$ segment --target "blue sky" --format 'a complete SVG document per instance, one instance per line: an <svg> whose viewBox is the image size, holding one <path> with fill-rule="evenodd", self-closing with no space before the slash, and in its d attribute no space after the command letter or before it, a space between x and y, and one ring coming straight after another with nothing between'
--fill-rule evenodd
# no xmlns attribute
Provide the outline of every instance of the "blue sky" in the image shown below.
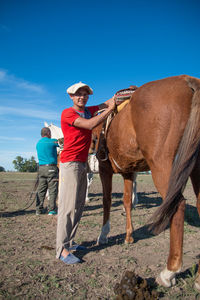
<svg viewBox="0 0 200 300"><path fill-rule="evenodd" d="M40 130L44 125L44 121L60 126L60 116L63 109L70 107L72 103L66 92L66 88L77 82L82 81L90 85L94 91L94 95L90 97L89 105L98 104L111 97L118 90L134 85L140 86L147 82L170 76L186 74L200 78L200 40L199 36L200 22L199 14L200 2L196 0L169 0L165 1L147 0L134 1L124 0L78 1L40 0L0 0L0 165L7 170L14 170L12 162L18 155L29 159L32 155L37 158L35 146L40 137Z"/></svg>

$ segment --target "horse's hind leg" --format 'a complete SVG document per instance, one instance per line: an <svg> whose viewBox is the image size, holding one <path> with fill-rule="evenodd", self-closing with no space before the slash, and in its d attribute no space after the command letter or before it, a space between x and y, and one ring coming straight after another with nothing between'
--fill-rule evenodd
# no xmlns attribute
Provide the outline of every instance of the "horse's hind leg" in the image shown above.
<svg viewBox="0 0 200 300"><path fill-rule="evenodd" d="M170 287L176 283L175 278L176 274L180 272L182 264L183 239L184 229L184 221L185 201L182 195L180 195L183 199L180 204L170 223L170 250L166 267L160 274L156 279L157 283L161 285L166 287ZM171 169L169 163L163 167L165 174L158 172L159 166L155 172L152 167L152 174L155 186L156 186L158 191L161 195L164 200L165 198L168 186L168 182Z"/></svg>
<svg viewBox="0 0 200 300"><path fill-rule="evenodd" d="M97 240L97 244L103 244L108 243L108 241L107 236L110 231L110 215L111 201L112 185L112 181L113 171L109 161L106 161L99 165L99 172L102 184L103 192L103 224L100 235L99 236Z"/></svg>
<svg viewBox="0 0 200 300"><path fill-rule="evenodd" d="M167 263L167 267L161 272L160 276L157 281L159 282L159 278L163 278L163 285L167 287L170 287L176 283L175 277L177 273L181 272L182 262L183 243L184 227L184 223L185 201L183 197L183 196L181 196L183 200L181 202L179 206L170 223L170 250Z"/></svg>
<svg viewBox="0 0 200 300"><path fill-rule="evenodd" d="M191 178L192 183L195 194L197 199L197 203L196 204L199 216L200 216L200 183L199 179L200 177L200 154L197 161L197 162L190 176ZM194 285L197 290L200 291L200 259L199 261L199 265L197 274L196 278L195 283Z"/></svg>
<svg viewBox="0 0 200 300"><path fill-rule="evenodd" d="M200 175L200 154L198 158L198 159L192 172L190 176L192 183L193 187L197 200L196 204L199 216L200 216L200 179L199 181Z"/></svg>
<svg viewBox="0 0 200 300"><path fill-rule="evenodd" d="M133 228L131 219L132 201L132 196L133 184L134 174L123 174L124 182L124 189L123 198L124 206L126 213L126 234L125 243L133 243L133 236L132 238Z"/></svg>

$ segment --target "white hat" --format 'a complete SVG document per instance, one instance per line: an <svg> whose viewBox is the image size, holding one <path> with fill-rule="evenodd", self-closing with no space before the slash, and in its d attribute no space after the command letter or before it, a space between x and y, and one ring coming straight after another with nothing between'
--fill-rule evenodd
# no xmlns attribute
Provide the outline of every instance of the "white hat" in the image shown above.
<svg viewBox="0 0 200 300"><path fill-rule="evenodd" d="M81 82L77 83L71 86L67 89L67 93L70 94L74 94L78 91L77 90L83 87L86 87L88 91L88 92L91 96L93 93L93 91L88 85Z"/></svg>

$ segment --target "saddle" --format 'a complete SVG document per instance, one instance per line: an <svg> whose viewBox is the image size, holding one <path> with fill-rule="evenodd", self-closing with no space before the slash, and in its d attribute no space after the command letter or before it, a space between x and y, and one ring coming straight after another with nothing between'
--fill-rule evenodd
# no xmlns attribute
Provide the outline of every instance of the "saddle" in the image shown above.
<svg viewBox="0 0 200 300"><path fill-rule="evenodd" d="M130 100L131 97L137 88L137 86L130 86L129 88L123 89L120 90L116 92L114 96L115 98L116 103L117 105L126 100Z"/></svg>
<svg viewBox="0 0 200 300"><path fill-rule="evenodd" d="M137 88L136 86L130 86L129 88L120 90L119 91L115 93L114 98L115 96L115 100L117 107L117 112L121 111L125 106L127 104L128 104L131 98L131 97Z"/></svg>
<svg viewBox="0 0 200 300"><path fill-rule="evenodd" d="M102 127L102 130L100 136L100 140L99 147L97 151L97 157L102 161L104 161L108 159L108 151L106 141L107 132L111 122L118 112L124 108L129 102L133 94L138 87L136 86L130 86L129 88L120 90L116 92L114 96L116 105L116 109L110 114L104 123Z"/></svg>

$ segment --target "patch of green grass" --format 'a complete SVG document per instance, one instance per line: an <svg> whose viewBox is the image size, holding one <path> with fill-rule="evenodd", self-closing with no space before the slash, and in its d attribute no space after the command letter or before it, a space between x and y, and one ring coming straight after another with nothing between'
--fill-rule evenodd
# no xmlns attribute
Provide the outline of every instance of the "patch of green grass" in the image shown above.
<svg viewBox="0 0 200 300"><path fill-rule="evenodd" d="M152 271L148 266L145 271L145 275L146 273L147 275L152 274Z"/></svg>
<svg viewBox="0 0 200 300"><path fill-rule="evenodd" d="M7 291L3 289L0 289L0 296L4 297L0 299L13 299L11 294Z"/></svg>
<svg viewBox="0 0 200 300"><path fill-rule="evenodd" d="M133 257L128 257L127 260L127 264L132 263L138 264L137 263L137 259Z"/></svg>
<svg viewBox="0 0 200 300"><path fill-rule="evenodd" d="M0 256L2 256L7 255L8 249L4 249L0 248Z"/></svg>
<svg viewBox="0 0 200 300"><path fill-rule="evenodd" d="M79 300L87 299L87 289L85 288L81 288L83 289L79 289L79 295L75 295L74 298L74 299Z"/></svg>
<svg viewBox="0 0 200 300"><path fill-rule="evenodd" d="M195 230L191 227L185 222L184 223L184 233L192 233L193 234L197 232L196 230Z"/></svg>
<svg viewBox="0 0 200 300"><path fill-rule="evenodd" d="M60 289L62 286L60 282L66 278L60 278L56 276L42 273L36 273L38 274L34 274L32 278L33 278L34 281L40 284L40 291L46 293L47 293L51 290L56 289Z"/></svg>
<svg viewBox="0 0 200 300"><path fill-rule="evenodd" d="M84 268L84 272L89 276L91 276L94 272L94 267L87 266Z"/></svg>
<svg viewBox="0 0 200 300"><path fill-rule="evenodd" d="M33 267L42 265L45 263L41 261L36 259L32 260L34 259L28 259L27 258L26 263L29 267Z"/></svg>
<svg viewBox="0 0 200 300"><path fill-rule="evenodd" d="M95 288L98 286L98 282L97 279L93 278L90 278L87 282L87 283L90 287Z"/></svg>
<svg viewBox="0 0 200 300"><path fill-rule="evenodd" d="M145 225L146 224L146 220L145 219L140 217L136 217L134 221L135 223L136 224L141 225Z"/></svg>
<svg viewBox="0 0 200 300"><path fill-rule="evenodd" d="M97 227L100 228L101 226L102 225L93 221L87 220L86 222L84 219L80 221L80 224L83 226L93 228Z"/></svg>

